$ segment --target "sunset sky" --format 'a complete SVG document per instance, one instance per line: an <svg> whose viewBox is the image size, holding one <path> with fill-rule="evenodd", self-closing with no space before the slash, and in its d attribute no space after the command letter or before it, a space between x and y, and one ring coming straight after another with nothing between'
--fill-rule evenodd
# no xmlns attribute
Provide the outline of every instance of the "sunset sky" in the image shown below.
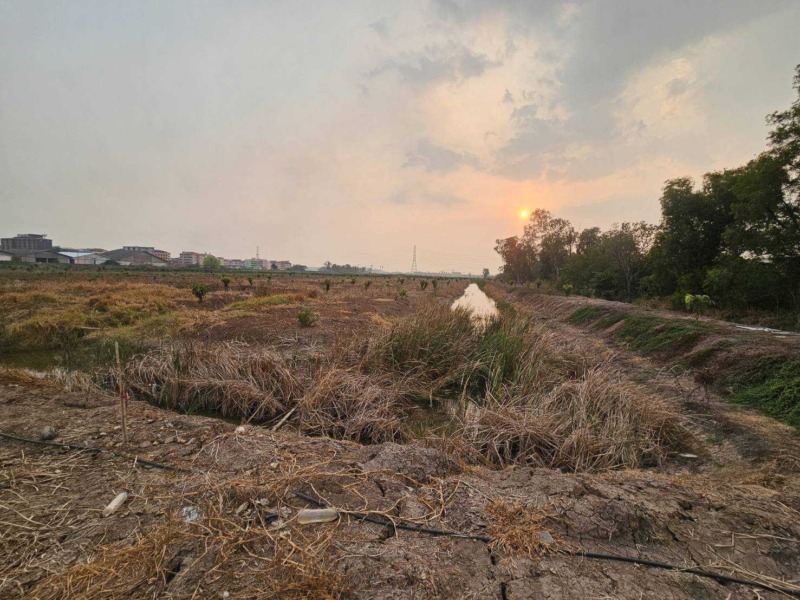
<svg viewBox="0 0 800 600"><path fill-rule="evenodd" d="M68 246L154 245L175 253L184 250L206 251L227 257L248 258L259 245L262 257L318 265L325 261L408 270L416 243L420 270L498 268L493 240L521 232L520 210L545 208L581 227L631 220L659 221L658 198L664 179L740 165L765 148L765 114L791 104L793 68L800 62L800 1L774 0L548 2L540 0L323 1L47 1L0 1L0 236L39 231Z"/></svg>

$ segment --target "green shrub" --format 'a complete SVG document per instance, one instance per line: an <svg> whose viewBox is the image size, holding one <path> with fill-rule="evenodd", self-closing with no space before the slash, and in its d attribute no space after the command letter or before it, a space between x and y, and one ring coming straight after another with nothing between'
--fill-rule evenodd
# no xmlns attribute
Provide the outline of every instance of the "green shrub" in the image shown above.
<svg viewBox="0 0 800 600"><path fill-rule="evenodd" d="M314 325L317 321L317 317L313 310L308 307L303 307L298 311L297 316L299 323L302 327L310 327Z"/></svg>
<svg viewBox="0 0 800 600"><path fill-rule="evenodd" d="M569 296L573 293L574 287L570 284L565 284L562 288L563 291L565 296Z"/></svg>
<svg viewBox="0 0 800 600"><path fill-rule="evenodd" d="M372 283L372 282L368 280L364 282L364 287L367 291Z"/></svg>
<svg viewBox="0 0 800 600"><path fill-rule="evenodd" d="M700 295L686 294L684 298L684 303L686 310L694 314L696 320L699 321L699 316L705 312L713 303L709 296L705 295Z"/></svg>
<svg viewBox="0 0 800 600"><path fill-rule="evenodd" d="M226 276L221 278L221 281L223 285L225 291L228 291L231 281L229 277Z"/></svg>
<svg viewBox="0 0 800 600"><path fill-rule="evenodd" d="M199 283L193 285L192 290L193 295L198 299L198 302L202 303L204 297L208 292L208 288L205 284Z"/></svg>

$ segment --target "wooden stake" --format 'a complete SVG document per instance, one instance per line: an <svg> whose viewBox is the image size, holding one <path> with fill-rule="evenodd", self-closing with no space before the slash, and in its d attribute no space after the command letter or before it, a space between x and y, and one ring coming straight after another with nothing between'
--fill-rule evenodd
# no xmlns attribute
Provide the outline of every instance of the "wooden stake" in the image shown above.
<svg viewBox="0 0 800 600"><path fill-rule="evenodd" d="M120 407L124 444L128 444L126 404L124 392L124 387L118 342L115 341L115 353L118 375Z"/></svg>

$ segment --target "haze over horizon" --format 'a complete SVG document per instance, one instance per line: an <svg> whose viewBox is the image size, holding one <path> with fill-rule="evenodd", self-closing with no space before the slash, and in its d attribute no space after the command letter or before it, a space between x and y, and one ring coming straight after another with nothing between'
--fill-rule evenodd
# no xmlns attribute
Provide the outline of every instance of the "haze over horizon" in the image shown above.
<svg viewBox="0 0 800 600"><path fill-rule="evenodd" d="M522 209L544 208L580 227L643 220L658 222L660 189L666 179L739 166L765 149L765 115L790 105L793 69L800 60L800 3L789 0L555 2L546 1L422 0L414 3L362 2L0 2L0 235L44 231L63 246L154 245L178 254L182 250L208 251L226 257L250 258L258 245L262 257L319 266L324 260L407 271L416 243L420 270L496 271L501 259L492 251L495 239L520 233Z"/></svg>

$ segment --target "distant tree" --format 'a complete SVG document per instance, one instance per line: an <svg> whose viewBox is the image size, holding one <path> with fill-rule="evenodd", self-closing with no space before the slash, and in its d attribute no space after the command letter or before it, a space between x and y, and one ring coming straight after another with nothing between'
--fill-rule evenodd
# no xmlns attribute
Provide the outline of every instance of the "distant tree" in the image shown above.
<svg viewBox="0 0 800 600"><path fill-rule="evenodd" d="M800 194L800 63L795 67L795 76L793 82L793 87L797 93L797 98L789 108L783 111L776 111L767 117L767 122L774 127L768 137L771 155L782 164L787 173L787 181L788 203L794 206L795 218L797 209L798 198Z"/></svg>
<svg viewBox="0 0 800 600"><path fill-rule="evenodd" d="M220 268L221 262L219 259L211 255L206 255L203 261L203 268L207 270L215 270Z"/></svg>
<svg viewBox="0 0 800 600"><path fill-rule="evenodd" d="M307 270L307 266L300 264L296 264L294 265L293 265L287 269L288 271L297 272L304 272Z"/></svg>
<svg viewBox="0 0 800 600"><path fill-rule="evenodd" d="M270 267L270 269L275 271L278 270L278 266L276 262L271 262Z"/></svg>
<svg viewBox="0 0 800 600"><path fill-rule="evenodd" d="M485 279L489 278L490 274L490 269L486 268L483 268L482 277Z"/></svg>

